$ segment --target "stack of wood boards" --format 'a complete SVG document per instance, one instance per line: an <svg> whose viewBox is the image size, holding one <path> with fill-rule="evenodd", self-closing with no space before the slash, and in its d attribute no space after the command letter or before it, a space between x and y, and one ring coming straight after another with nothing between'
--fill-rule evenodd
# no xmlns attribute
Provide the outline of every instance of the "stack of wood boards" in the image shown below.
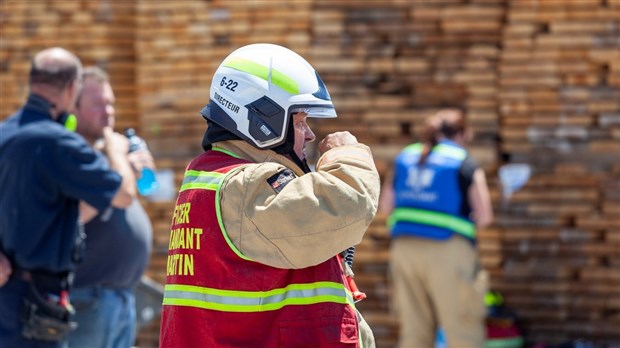
<svg viewBox="0 0 620 348"><path fill-rule="evenodd" d="M202 151L200 144L206 126L198 111L208 102L210 79L223 58L241 45L258 42L278 43L297 51L316 67L331 94L340 117L333 120L310 120L318 138L337 130L348 130L372 148L383 181L388 178L395 155L406 145L417 140L425 118L443 106L465 107L474 136L470 151L487 173L497 220L491 228L478 232L481 262L490 273L492 289L503 292L506 304L519 315L528 341L554 344L579 339L601 345L620 342L620 129L620 0L344 0L146 1L81 0L71 1L7 1L0 2L0 117L6 117L21 105L26 95L29 64L34 53L49 46L62 46L78 54L86 65L98 64L109 72L116 93L117 130L133 126L147 141L159 168L173 169L177 188L188 161ZM399 327L388 307L391 291L387 276L390 240L383 215L378 215L358 248L354 266L358 284L369 297L357 305L373 328L378 347L396 347ZM154 248L147 275L164 283L173 200L154 202L143 200L154 226ZM532 167L531 179L510 197L504 195L497 174L501 164L524 163ZM157 347L159 326L155 321L139 333L138 346Z"/></svg>
<svg viewBox="0 0 620 348"><path fill-rule="evenodd" d="M517 1L508 3L502 41L501 63L499 67L499 92L501 155L510 162L531 164L534 174L524 188L510 197L501 197L496 204L497 218L496 227L482 234L481 253L486 266L492 273L493 287L503 293L507 304L516 309L523 321L529 340L559 342L580 339L602 345L620 343L620 337L620 194L620 4L616 1Z"/></svg>

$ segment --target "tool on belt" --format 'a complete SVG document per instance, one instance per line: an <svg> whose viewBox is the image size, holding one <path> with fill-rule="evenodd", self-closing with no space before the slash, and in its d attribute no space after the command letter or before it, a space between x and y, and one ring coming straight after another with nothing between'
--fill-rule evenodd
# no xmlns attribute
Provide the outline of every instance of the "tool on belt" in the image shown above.
<svg viewBox="0 0 620 348"><path fill-rule="evenodd" d="M69 302L69 294L68 290L71 278L71 274L53 274L29 271L19 269L17 271L28 286L27 294L24 299L22 317L23 328L21 333L25 338L56 342L62 341L69 333L77 328L77 323L70 320L75 311Z"/></svg>
<svg viewBox="0 0 620 348"><path fill-rule="evenodd" d="M367 297L365 293L361 292L358 288L353 278L354 274L352 270L355 247L353 246L338 254L340 260L343 264L345 270L345 274L348 285L353 295L355 302L359 302Z"/></svg>

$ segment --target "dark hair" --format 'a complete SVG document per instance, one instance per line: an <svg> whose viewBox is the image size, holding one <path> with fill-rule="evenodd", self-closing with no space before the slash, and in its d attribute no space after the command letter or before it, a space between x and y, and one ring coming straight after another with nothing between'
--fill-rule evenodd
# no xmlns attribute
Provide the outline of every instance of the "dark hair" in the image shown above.
<svg viewBox="0 0 620 348"><path fill-rule="evenodd" d="M422 136L423 148L418 164L423 165L426 161L432 150L438 143L442 137L453 139L458 135L464 133L467 127L465 115L462 109L455 108L440 109L436 114L427 118L424 132Z"/></svg>
<svg viewBox="0 0 620 348"><path fill-rule="evenodd" d="M37 66L37 65L33 59L29 77L29 82L31 85L36 84L41 84L50 85L61 89L65 88L78 78L80 67L76 64L65 64L43 69Z"/></svg>

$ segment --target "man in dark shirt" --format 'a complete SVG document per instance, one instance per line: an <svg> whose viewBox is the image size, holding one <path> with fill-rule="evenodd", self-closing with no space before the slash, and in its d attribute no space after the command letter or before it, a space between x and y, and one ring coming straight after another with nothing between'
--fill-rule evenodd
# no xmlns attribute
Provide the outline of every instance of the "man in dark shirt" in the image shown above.
<svg viewBox="0 0 620 348"><path fill-rule="evenodd" d="M76 311L75 319L78 324L78 329L68 336L69 348L76 347L103 348L107 347L130 348L135 341L136 321L135 300L133 289L138 283L147 265L151 249L152 227L148 216L136 197L127 209L115 209L99 214L83 227L87 237L84 261L78 265L71 297L72 303ZM77 130L97 151L105 145L103 130L107 127L114 127L115 117L114 103L115 97L107 73L96 67L88 67L84 69L82 90L76 104ZM153 159L149 151L139 150L125 154L126 160L130 162L137 176L144 166L154 168Z"/></svg>
<svg viewBox="0 0 620 348"><path fill-rule="evenodd" d="M75 127L75 119L66 112L72 109L81 84L82 67L79 58L62 48L50 48L37 53L32 62L29 81L30 93L26 102L18 111L0 124L0 229L0 252L8 258L10 265L8 271L5 262L2 273L11 275L6 284L0 287L0 341L3 347L60 347L62 336L53 333L66 331L67 314L71 308L67 301L67 291L71 282L71 273L80 256L81 235L79 220L86 221L98 211L106 211L110 206L124 208L130 205L136 193L135 182L131 181L132 168L125 158L128 148L127 139L109 129L105 130L106 146L105 152L110 159L111 169L102 155L98 153L79 135L67 129ZM54 325L54 329L48 331L46 325Z"/></svg>

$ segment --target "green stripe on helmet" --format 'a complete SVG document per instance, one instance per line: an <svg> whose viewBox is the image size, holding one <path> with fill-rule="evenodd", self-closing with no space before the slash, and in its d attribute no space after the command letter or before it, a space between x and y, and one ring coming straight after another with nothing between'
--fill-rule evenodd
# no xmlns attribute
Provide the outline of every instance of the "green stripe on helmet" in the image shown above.
<svg viewBox="0 0 620 348"><path fill-rule="evenodd" d="M247 73L260 78L266 81L269 81L269 68L265 66L249 60L241 58L230 58L223 63L223 66ZM291 94L299 94L299 87L296 81L285 74L275 69L271 69L271 82L285 91Z"/></svg>

